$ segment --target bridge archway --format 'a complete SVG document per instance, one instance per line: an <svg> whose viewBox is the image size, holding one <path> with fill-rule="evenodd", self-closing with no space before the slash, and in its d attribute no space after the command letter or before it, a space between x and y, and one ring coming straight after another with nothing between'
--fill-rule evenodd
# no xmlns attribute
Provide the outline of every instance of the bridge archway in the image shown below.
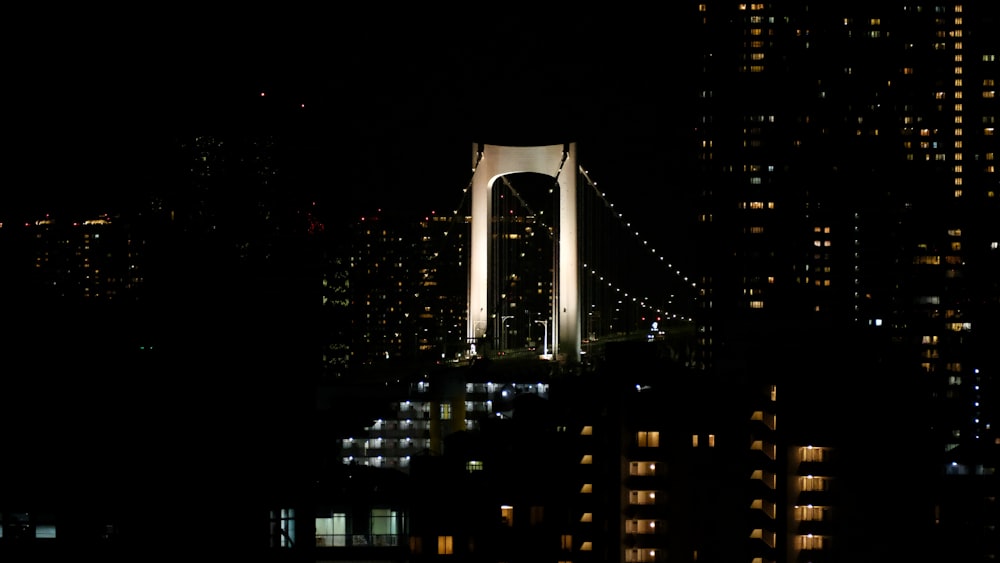
<svg viewBox="0 0 1000 563"><path fill-rule="evenodd" d="M481 144L473 144L473 164L471 230L469 274L467 335L469 342L475 342L484 337L490 321L488 298L490 251L489 243L491 218L493 214L491 192L496 181L505 175L530 172L551 176L558 185L558 220L554 241L557 264L555 290L551 314L544 325L550 336L552 357L568 363L578 363L581 358L581 310L577 199L576 144L570 143L558 145L534 146L508 146Z"/></svg>

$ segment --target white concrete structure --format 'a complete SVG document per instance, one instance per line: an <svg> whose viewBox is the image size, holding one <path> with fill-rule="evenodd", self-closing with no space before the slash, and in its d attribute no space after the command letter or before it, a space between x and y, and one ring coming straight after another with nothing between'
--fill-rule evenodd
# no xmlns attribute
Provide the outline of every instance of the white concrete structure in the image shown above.
<svg viewBox="0 0 1000 563"><path fill-rule="evenodd" d="M481 144L473 144L473 165L470 267L467 335L471 343L484 336L489 321L488 286L489 245L492 210L491 191L496 180L506 175L527 172L546 174L557 180L559 187L559 209L554 252L558 259L557 278L552 315L548 326L552 327L552 357L574 364L581 360L581 309L577 198L577 167L575 142L562 145L536 146L504 146Z"/></svg>

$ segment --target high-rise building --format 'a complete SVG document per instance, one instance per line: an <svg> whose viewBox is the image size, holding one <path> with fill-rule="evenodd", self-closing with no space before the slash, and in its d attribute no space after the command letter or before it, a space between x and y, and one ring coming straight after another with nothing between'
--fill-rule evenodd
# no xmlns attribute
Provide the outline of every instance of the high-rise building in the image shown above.
<svg viewBox="0 0 1000 563"><path fill-rule="evenodd" d="M797 2L738 3L704 2L690 4L700 34L694 45L701 63L691 79L698 98L693 116L700 187L698 219L698 282L702 292L697 318L698 366L707 371L730 372L749 354L770 350L763 331L780 340L804 325L820 328L814 335L824 356L849 359L877 385L857 387L859 397L881 389L888 410L894 397L893 385L905 385L910 399L929 402L925 415L891 406L908 428L931 443L935 494L924 511L943 556L956 544L974 560L996 557L996 513L996 461L1000 441L995 422L997 362L984 346L997 338L997 278L1000 201L996 168L996 86L999 74L996 7L988 2L914 2L884 4ZM882 341L881 356L861 355L854 342ZM822 542L814 538L794 542L826 550L845 539ZM794 485L795 475L777 473L776 488ZM777 374L763 370L746 375L765 384ZM796 508L795 518L814 520Z"/></svg>

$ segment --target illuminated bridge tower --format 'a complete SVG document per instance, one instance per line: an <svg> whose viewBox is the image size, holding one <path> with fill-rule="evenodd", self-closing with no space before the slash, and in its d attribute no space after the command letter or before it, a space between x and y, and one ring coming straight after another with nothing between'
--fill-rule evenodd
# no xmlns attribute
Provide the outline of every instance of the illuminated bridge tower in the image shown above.
<svg viewBox="0 0 1000 563"><path fill-rule="evenodd" d="M560 145L538 146L504 146L477 144L473 146L473 162L470 271L469 280L469 301L467 334L471 343L485 336L490 319L490 306L488 299L490 232L492 212L491 191L496 181L505 175L527 172L549 175L555 179L559 187L558 200L559 211L554 253L557 261L555 292L551 314L545 326L551 337L551 354L565 363L578 363L581 358L581 318L580 273L578 242L576 150L575 143Z"/></svg>

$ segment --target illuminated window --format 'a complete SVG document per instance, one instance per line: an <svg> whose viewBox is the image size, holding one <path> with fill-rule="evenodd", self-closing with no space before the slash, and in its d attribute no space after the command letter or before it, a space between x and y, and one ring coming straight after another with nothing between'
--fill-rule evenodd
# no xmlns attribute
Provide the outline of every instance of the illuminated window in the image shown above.
<svg viewBox="0 0 1000 563"><path fill-rule="evenodd" d="M589 512L588 512L581 514L580 522L592 522L593 520L593 514Z"/></svg>
<svg viewBox="0 0 1000 563"><path fill-rule="evenodd" d="M825 449L811 446L799 447L799 455L800 461L807 462L820 462L824 461L824 450Z"/></svg>
<svg viewBox="0 0 1000 563"><path fill-rule="evenodd" d="M591 454L584 454L581 459L580 464L591 464L593 463L592 456Z"/></svg>
<svg viewBox="0 0 1000 563"><path fill-rule="evenodd" d="M763 301L755 300L754 301L750 301L750 308L755 309L760 309L764 307L764 305Z"/></svg>
<svg viewBox="0 0 1000 563"><path fill-rule="evenodd" d="M829 478L809 475L799 477L799 484L802 491L824 491L828 490Z"/></svg>
<svg viewBox="0 0 1000 563"><path fill-rule="evenodd" d="M346 540L347 518L346 513L335 513L330 517L317 517L314 522L315 526L315 540L317 546L343 546L347 545Z"/></svg>
<svg viewBox="0 0 1000 563"><path fill-rule="evenodd" d="M440 406L440 420L451 420L451 403L442 403Z"/></svg>
<svg viewBox="0 0 1000 563"><path fill-rule="evenodd" d="M592 435L593 433L593 427L589 425L585 425L581 430L580 434L583 435Z"/></svg>
<svg viewBox="0 0 1000 563"><path fill-rule="evenodd" d="M770 400L772 401L776 401L776 385L771 385L770 388Z"/></svg>
<svg viewBox="0 0 1000 563"><path fill-rule="evenodd" d="M797 547L801 550L819 550L824 549L824 538L825 537L811 534L801 535L797 537Z"/></svg>
<svg viewBox="0 0 1000 563"><path fill-rule="evenodd" d="M625 550L625 561L628 563L652 563L658 561L663 558L661 554L658 558L658 550L652 549L647 549L631 548Z"/></svg>
<svg viewBox="0 0 1000 563"><path fill-rule="evenodd" d="M450 536L438 536L438 548L437 553L440 555L448 555L453 554L453 537L449 535Z"/></svg>
<svg viewBox="0 0 1000 563"><path fill-rule="evenodd" d="M656 463L649 461L634 461L629 463L629 474L638 476L655 475L656 473Z"/></svg>
<svg viewBox="0 0 1000 563"><path fill-rule="evenodd" d="M581 486L580 493L584 494L588 494L592 493L592 484L590 483L586 483Z"/></svg>
<svg viewBox="0 0 1000 563"><path fill-rule="evenodd" d="M504 525L509 526L513 526L513 521L514 511L513 506L509 505L501 505L501 520Z"/></svg>
<svg viewBox="0 0 1000 563"><path fill-rule="evenodd" d="M637 442L639 447L659 447L659 431L639 431L637 434Z"/></svg>
<svg viewBox="0 0 1000 563"><path fill-rule="evenodd" d="M625 521L625 530L627 534L652 534L657 532L657 521L654 520L636 519Z"/></svg>
<svg viewBox="0 0 1000 563"><path fill-rule="evenodd" d="M483 461L468 461L466 464L466 470L471 472L474 471L479 471L483 470Z"/></svg>
<svg viewBox="0 0 1000 563"><path fill-rule="evenodd" d="M656 492L648 490L631 490L629 496L629 503L635 505L648 505L656 503Z"/></svg>
<svg viewBox="0 0 1000 563"><path fill-rule="evenodd" d="M715 447L715 435L713 434L709 434L708 437L708 445L711 449L711 447Z"/></svg>
<svg viewBox="0 0 1000 563"><path fill-rule="evenodd" d="M560 538L560 548L563 550L572 550L572 534L563 534Z"/></svg>
<svg viewBox="0 0 1000 563"><path fill-rule="evenodd" d="M279 511L271 511L272 547L278 547L289 548L293 546L296 538L295 521L295 509L282 509Z"/></svg>
<svg viewBox="0 0 1000 563"><path fill-rule="evenodd" d="M409 544L410 552L414 554L420 554L422 551L422 538L418 536L411 536L409 539Z"/></svg>
<svg viewBox="0 0 1000 563"><path fill-rule="evenodd" d="M803 506L794 506L794 517L796 521L822 521L826 519L829 508L824 506L805 505Z"/></svg>
<svg viewBox="0 0 1000 563"><path fill-rule="evenodd" d="M592 551L592 542L590 541L585 541L581 544L580 549L580 551Z"/></svg>
<svg viewBox="0 0 1000 563"><path fill-rule="evenodd" d="M695 434L693 435L692 436L692 446L694 447L698 447L698 443L699 441L698 436L699 435Z"/></svg>

